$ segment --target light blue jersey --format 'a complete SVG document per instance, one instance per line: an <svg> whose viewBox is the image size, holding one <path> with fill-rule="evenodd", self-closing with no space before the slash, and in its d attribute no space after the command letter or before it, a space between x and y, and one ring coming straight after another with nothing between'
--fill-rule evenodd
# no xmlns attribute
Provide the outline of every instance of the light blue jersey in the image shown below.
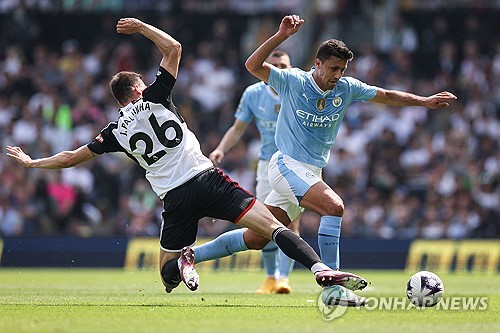
<svg viewBox="0 0 500 333"><path fill-rule="evenodd" d="M272 88L261 81L246 88L242 96L234 117L241 121L248 123L255 119L257 128L259 132L261 140L261 145L259 155L259 159L268 161L271 157L278 149L276 145L274 135L275 135L276 125L281 103L280 99L272 90Z"/></svg>
<svg viewBox="0 0 500 333"><path fill-rule="evenodd" d="M352 77L342 77L332 90L322 91L315 82L312 75L314 67L309 73L297 68L288 69L280 69L272 67L269 78L269 84L277 91L281 98L282 104L277 123L276 134L276 144L281 152L299 161L321 168L326 165L330 154L330 150L334 143L347 108L352 102L370 100L376 96L376 87L368 85Z"/></svg>

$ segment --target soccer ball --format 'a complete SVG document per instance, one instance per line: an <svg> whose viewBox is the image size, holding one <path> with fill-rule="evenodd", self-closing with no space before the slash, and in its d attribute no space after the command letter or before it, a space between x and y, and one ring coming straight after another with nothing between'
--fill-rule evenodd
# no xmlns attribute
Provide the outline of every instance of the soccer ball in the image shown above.
<svg viewBox="0 0 500 333"><path fill-rule="evenodd" d="M441 300L444 290L444 286L442 280L434 273L427 271L421 271L416 273L408 280L406 292L407 296L411 303L418 307L433 307Z"/></svg>

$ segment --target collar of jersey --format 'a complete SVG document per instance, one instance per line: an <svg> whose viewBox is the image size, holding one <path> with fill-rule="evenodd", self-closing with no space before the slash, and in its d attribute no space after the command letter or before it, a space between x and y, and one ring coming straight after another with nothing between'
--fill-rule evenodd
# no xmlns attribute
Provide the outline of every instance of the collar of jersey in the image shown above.
<svg viewBox="0 0 500 333"><path fill-rule="evenodd" d="M136 100L130 102L125 106L120 109L120 111L127 111L131 108L134 106L132 105L134 105L141 100L142 100L142 97L141 97Z"/></svg>
<svg viewBox="0 0 500 333"><path fill-rule="evenodd" d="M309 81L310 81L312 86L315 91L324 97L326 97L330 94L332 90L328 90L324 91L319 87L313 77L313 73L315 70L316 69L314 65L308 73L307 72L307 77Z"/></svg>
<svg viewBox="0 0 500 333"><path fill-rule="evenodd" d="M120 116L123 116L123 114L131 109L138 101L142 100L142 97L140 97L140 98L134 101L129 102L127 105L119 109L119 112Z"/></svg>

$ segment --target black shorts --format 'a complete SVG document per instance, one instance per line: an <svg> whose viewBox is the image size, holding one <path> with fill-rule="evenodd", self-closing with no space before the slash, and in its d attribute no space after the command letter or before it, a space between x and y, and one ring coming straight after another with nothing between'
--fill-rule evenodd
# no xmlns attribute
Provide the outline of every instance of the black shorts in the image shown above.
<svg viewBox="0 0 500 333"><path fill-rule="evenodd" d="M185 246L193 245L196 240L199 220L204 217L211 217L230 221L236 223L252 207L256 200L253 195L232 180L219 169L211 168L201 173L182 185L168 192L163 200L164 211L162 213L163 222L160 237L160 245L163 250L171 252L178 252Z"/></svg>

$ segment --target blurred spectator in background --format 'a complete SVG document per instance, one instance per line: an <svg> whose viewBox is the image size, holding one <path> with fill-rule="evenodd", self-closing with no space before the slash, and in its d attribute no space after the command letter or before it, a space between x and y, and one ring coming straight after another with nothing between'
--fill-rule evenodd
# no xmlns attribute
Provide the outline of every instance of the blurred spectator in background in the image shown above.
<svg viewBox="0 0 500 333"><path fill-rule="evenodd" d="M9 203L9 197L3 193L0 197L0 234L4 236L21 236L24 232L24 221L18 208L14 206Z"/></svg>

